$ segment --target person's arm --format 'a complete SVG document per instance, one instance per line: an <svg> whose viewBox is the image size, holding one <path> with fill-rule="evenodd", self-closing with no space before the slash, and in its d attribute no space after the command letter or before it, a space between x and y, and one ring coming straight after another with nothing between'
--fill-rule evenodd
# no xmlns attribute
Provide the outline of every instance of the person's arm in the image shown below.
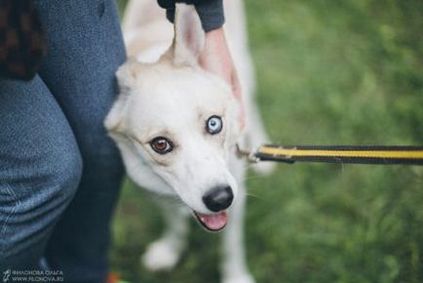
<svg viewBox="0 0 423 283"><path fill-rule="evenodd" d="M224 21L223 0L158 0L159 5L167 10L167 17L172 23L174 20L175 6L175 2L183 2L189 4L194 4L197 12L199 15L205 34L205 45L203 50L200 55L200 65L205 69L223 78L232 88L233 95L238 99L241 105L241 114L240 118L241 126L243 127L245 123L244 111L241 88L236 70L228 47L223 28Z"/></svg>
<svg viewBox="0 0 423 283"><path fill-rule="evenodd" d="M242 128L245 122L244 111L241 88L237 73L228 47L223 27L207 32L205 36L205 45L203 50L200 55L200 65L205 69L223 78L232 88L233 95L238 99L241 105L241 115L240 120Z"/></svg>

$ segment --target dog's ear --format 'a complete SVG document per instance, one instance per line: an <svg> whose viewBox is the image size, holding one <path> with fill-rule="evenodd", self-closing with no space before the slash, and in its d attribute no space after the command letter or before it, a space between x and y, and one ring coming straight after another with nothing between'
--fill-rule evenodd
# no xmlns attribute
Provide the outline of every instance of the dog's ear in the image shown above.
<svg viewBox="0 0 423 283"><path fill-rule="evenodd" d="M139 75L140 71L142 67L142 64L138 62L135 58L128 58L126 62L122 65L120 66L116 72L116 76L118 83L119 89L119 93L122 94L129 95L131 89L133 89L137 83L137 79Z"/></svg>
<svg viewBox="0 0 423 283"><path fill-rule="evenodd" d="M114 103L111 109L107 115L104 122L104 125L108 132L112 134L118 134L123 131L123 127L122 123L123 119L123 115L127 106L128 100L128 95L124 94L120 94L117 99Z"/></svg>
<svg viewBox="0 0 423 283"><path fill-rule="evenodd" d="M198 58L204 46L205 38L205 33L202 28L200 18L193 5L180 4L176 4L175 12L174 27L175 35L173 45L173 51L174 55L173 58L175 65L186 65L193 66L198 65Z"/></svg>
<svg viewBox="0 0 423 283"><path fill-rule="evenodd" d="M119 133L122 129L122 120L131 90L135 88L137 83L137 79L141 68L141 64L134 59L130 58L121 66L119 68L116 73L116 76L119 88L119 94L111 109L106 118L104 123L105 127L109 132L114 133Z"/></svg>

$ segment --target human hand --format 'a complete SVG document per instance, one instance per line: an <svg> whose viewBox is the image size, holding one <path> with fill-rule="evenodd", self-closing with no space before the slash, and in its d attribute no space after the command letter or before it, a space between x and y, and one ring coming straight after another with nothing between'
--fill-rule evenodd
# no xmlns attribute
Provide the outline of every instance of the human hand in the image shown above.
<svg viewBox="0 0 423 283"><path fill-rule="evenodd" d="M245 124L245 116L241 88L238 76L228 47L223 28L219 28L206 33L204 47L200 55L200 64L204 69L213 73L221 77L231 86L233 95L239 102L241 107L240 116L241 127L243 128Z"/></svg>

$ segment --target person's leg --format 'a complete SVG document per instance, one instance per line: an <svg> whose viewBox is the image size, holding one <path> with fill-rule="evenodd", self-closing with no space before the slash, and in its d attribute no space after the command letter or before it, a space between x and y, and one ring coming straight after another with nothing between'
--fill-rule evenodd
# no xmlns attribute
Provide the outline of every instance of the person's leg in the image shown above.
<svg viewBox="0 0 423 283"><path fill-rule="evenodd" d="M47 240L54 226L74 195L80 179L82 168L81 160L74 136L61 110L53 97L39 76L29 82L6 80L0 80L0 272L10 268L34 268L44 252Z"/></svg>
<svg viewBox="0 0 423 283"><path fill-rule="evenodd" d="M75 134L83 160L83 173L79 189L73 201L56 227L48 246L46 256L51 269L62 269L68 282L103 282L107 271L107 258L109 243L111 218L118 196L123 170L119 153L113 142L107 135L103 125L103 121L117 94L115 75L117 69L124 61L126 57L114 0L74 0L70 1L54 0L47 1L41 0L36 2L42 23L46 31L48 42L48 55L39 73L60 104Z"/></svg>

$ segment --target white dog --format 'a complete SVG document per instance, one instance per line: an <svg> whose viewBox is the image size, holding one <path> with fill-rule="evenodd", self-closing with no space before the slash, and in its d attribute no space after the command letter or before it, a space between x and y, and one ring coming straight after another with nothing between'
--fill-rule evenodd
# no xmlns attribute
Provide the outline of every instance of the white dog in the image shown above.
<svg viewBox="0 0 423 283"><path fill-rule="evenodd" d="M105 125L121 151L128 175L138 185L150 191L169 197L174 200L161 205L168 226L162 238L151 244L142 258L145 266L151 270L161 270L174 268L186 244L185 240L188 228L187 215L191 214L209 231L221 231L224 227L222 276L225 283L250 283L255 281L246 267L243 243L243 220L245 197L245 163L236 155L236 145L257 145L267 140L260 118L251 98L254 86L254 78L247 45L242 2L238 0L225 1L226 31L234 61L238 70L243 90L247 117L245 131L241 131L239 101L234 98L228 85L220 78L202 69L198 63L198 56L204 43L204 34L197 14L192 6L177 3L174 28L166 19L163 11L151 0L136 0L129 3L124 19L123 28L129 56L136 56L138 60L130 60L118 70L117 75L120 88L120 95L106 118ZM258 169L269 172L269 165Z"/></svg>

